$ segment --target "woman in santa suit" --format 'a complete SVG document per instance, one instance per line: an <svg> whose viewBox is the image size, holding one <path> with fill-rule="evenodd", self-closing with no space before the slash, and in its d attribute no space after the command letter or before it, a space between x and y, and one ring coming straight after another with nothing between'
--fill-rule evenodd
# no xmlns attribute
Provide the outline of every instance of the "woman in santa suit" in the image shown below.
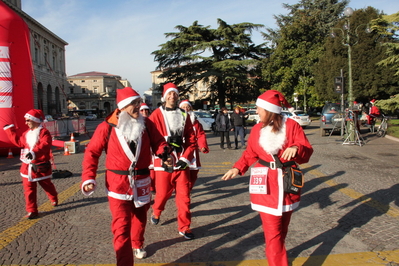
<svg viewBox="0 0 399 266"><path fill-rule="evenodd" d="M191 191L198 177L198 173L201 166L199 151L203 153L209 153L209 150L207 142L206 135L200 122L196 118L192 109L192 105L188 100L184 100L180 102L179 107L184 110L185 110L189 117L193 125L193 128L196 140L197 146L194 153L194 157L190 164L190 191Z"/></svg>
<svg viewBox="0 0 399 266"><path fill-rule="evenodd" d="M290 109L292 109L284 97L279 91L269 90L262 94L256 101L257 109L261 122L254 126L251 131L248 141L248 145L241 157L227 173L221 179L227 180L239 175L243 175L253 163L255 164L251 171L250 189L251 203L252 208L260 213L265 236L266 248L266 256L270 266L288 266L288 259L285 246L285 241L292 212L299 206L300 198L300 194L293 194L284 192L283 187L283 181L282 168L275 168L275 160L273 156L277 156L282 164L293 160L295 163L302 164L308 162L313 152L313 149L300 125L295 121L286 117L281 114L282 104ZM259 160L263 161L262 165Z"/></svg>
<svg viewBox="0 0 399 266"><path fill-rule="evenodd" d="M149 167L152 159L152 150L157 154L163 153L163 148L168 146L163 137L149 119L143 117L139 111L141 100L139 94L130 87L117 90L117 109L102 122L97 128L87 147L82 165L82 192L86 195L92 194L97 185L96 176L99 160L104 149L106 153L106 185L110 209L112 216L112 230L114 237L113 241L118 266L130 266L134 265L133 252L135 257L140 259L146 257L146 252L143 247L144 234L151 197L150 188L151 183Z"/></svg>
<svg viewBox="0 0 399 266"><path fill-rule="evenodd" d="M44 115L42 110L35 109L31 109L24 115L25 122L29 129L20 136L17 135L15 126L13 124L4 126L5 132L12 143L21 149L21 154L20 158L22 162L20 173L23 178L23 183L27 214L24 218L33 219L38 217L37 196L37 182L44 189L51 203L54 207L58 205L58 195L55 186L51 181L52 171L50 160L51 154L52 138L50 132L41 125L44 120Z"/></svg>

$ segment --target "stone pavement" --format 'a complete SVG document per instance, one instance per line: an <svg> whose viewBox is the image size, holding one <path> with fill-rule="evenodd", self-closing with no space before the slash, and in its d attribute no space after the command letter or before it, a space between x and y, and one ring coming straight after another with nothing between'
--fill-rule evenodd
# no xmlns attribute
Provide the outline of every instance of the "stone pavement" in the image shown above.
<svg viewBox="0 0 399 266"><path fill-rule="evenodd" d="M305 130L315 150L310 162L302 166L306 173L306 182L300 208L293 215L287 240L287 249L293 265L396 265L399 261L399 187L398 182L399 142L386 138L379 138L371 134L364 134L366 142L365 146L343 145L339 136L320 137L317 125L313 125ZM82 153L64 156L62 149L55 152L56 168L70 170L75 174L71 177L53 180L60 194L60 205L53 209L40 187L38 195L41 217L35 220L21 220L25 214L22 188L18 172L19 164L18 158L10 159L0 158L0 198L2 214L0 218L0 265L114 265L115 261L110 230L110 215L104 189L104 165L100 166L98 176L99 188L93 196L85 198L80 191L80 180ZM192 194L192 227L196 240L187 241L177 233L176 210L173 196L169 201L158 225L148 223L145 236L148 258L135 262L144 265L266 265L263 232L258 214L251 210L248 191L248 172L244 177L226 181L219 179L241 155L242 150L220 150L219 145L219 136L207 133L211 152L202 156L203 168ZM87 140L87 136L80 136L82 147Z"/></svg>

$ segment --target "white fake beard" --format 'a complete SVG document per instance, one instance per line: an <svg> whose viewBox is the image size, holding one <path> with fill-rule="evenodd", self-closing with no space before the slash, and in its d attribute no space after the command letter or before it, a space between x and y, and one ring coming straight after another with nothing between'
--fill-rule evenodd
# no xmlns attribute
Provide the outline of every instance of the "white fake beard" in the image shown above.
<svg viewBox="0 0 399 266"><path fill-rule="evenodd" d="M26 141L30 149L31 150L32 150L34 146L35 146L39 139L40 130L43 128L41 126L32 130L29 130L26 135Z"/></svg>
<svg viewBox="0 0 399 266"><path fill-rule="evenodd" d="M275 133L272 132L272 126L267 126L261 129L260 134L259 143L262 148L268 153L272 155L277 155L278 151L282 149L285 143L286 139L286 126L285 119L283 119L283 125L279 132Z"/></svg>
<svg viewBox="0 0 399 266"><path fill-rule="evenodd" d="M136 119L130 116L127 112L123 111L119 114L118 124L117 128L121 131L123 135L128 142L135 141L133 142L137 143L143 132L145 128L144 119L144 117L140 114L138 118Z"/></svg>
<svg viewBox="0 0 399 266"><path fill-rule="evenodd" d="M190 118L192 124L194 124L195 118L196 120L195 115L193 111L189 111L188 114Z"/></svg>
<svg viewBox="0 0 399 266"><path fill-rule="evenodd" d="M182 135L183 127L183 117L182 113L180 109L175 109L177 110L169 111L165 111L167 123L168 123L170 131L172 135Z"/></svg>

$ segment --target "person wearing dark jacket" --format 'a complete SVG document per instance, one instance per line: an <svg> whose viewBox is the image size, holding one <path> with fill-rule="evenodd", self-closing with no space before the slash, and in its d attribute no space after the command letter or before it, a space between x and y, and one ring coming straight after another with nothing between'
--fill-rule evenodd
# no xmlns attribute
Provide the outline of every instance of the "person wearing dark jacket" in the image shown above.
<svg viewBox="0 0 399 266"><path fill-rule="evenodd" d="M226 138L226 140L228 149L232 149L231 144L229 136L229 132L233 129L227 109L225 107L221 107L221 112L217 115L216 120L216 126L217 130L220 134L220 142L221 140L220 147L222 149L224 149L224 142Z"/></svg>
<svg viewBox="0 0 399 266"><path fill-rule="evenodd" d="M240 106L236 106L234 111L231 115L231 122L234 127L235 143L235 149L238 149L238 136L240 136L241 144L241 148L245 148L245 115L241 110Z"/></svg>

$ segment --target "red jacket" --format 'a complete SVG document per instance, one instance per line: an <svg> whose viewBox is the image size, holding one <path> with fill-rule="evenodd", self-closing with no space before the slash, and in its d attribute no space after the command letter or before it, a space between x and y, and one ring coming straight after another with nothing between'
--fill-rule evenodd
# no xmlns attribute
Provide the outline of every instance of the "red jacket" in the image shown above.
<svg viewBox="0 0 399 266"><path fill-rule="evenodd" d="M209 148L207 142L206 135L200 122L196 119L193 124L193 128L195 136L196 142L196 148L194 153L194 157L191 161L190 168L190 170L197 170L201 168L200 158L199 151L200 149L204 148L207 150L203 153L207 153L209 152Z"/></svg>
<svg viewBox="0 0 399 266"><path fill-rule="evenodd" d="M277 168L278 169L273 170L269 168L267 175L267 194L251 194L251 205L254 210L278 216L282 216L282 212L290 211L298 207L300 199L300 195L291 194L283 192L282 170ZM234 167L240 171L240 174L244 174L251 165L255 163L254 167L266 167L257 162L259 158L268 162L275 161L272 155L268 153L260 146L259 141L262 123L258 123L251 130L246 149L239 160L235 163ZM294 146L298 147L297 156L293 159L296 163L300 164L308 162L313 152L313 150L303 130L297 122L290 119L286 119L285 126L286 124L285 142L282 148L278 151L277 155L280 158L284 150L289 147ZM281 159L281 163L287 162Z"/></svg>
<svg viewBox="0 0 399 266"><path fill-rule="evenodd" d="M133 162L135 162L134 170L139 170L148 169L152 159L152 154L151 149L157 153L163 153L163 147L167 145L163 137L160 135L155 126L149 119L145 118L145 124L146 128L143 133L141 139L141 143L137 145L136 156L133 155L127 143L121 135L116 127L117 123L117 114L119 111L118 109L98 126L85 151L84 159L82 165L83 169L82 176L82 187L89 183L95 183L99 160L103 150L106 152L106 160L105 162L107 170L106 175L106 187L108 191L108 195L115 198L123 200L131 200L134 193L131 188L131 181L127 174L118 174L108 170L128 171ZM148 178L149 174L135 176L136 179ZM82 190L84 194L91 194L86 193Z"/></svg>
<svg viewBox="0 0 399 266"><path fill-rule="evenodd" d="M4 128L5 132L12 143L16 146L21 148L21 159L22 163L20 169L21 176L30 180L28 181L38 181L52 177L52 170L50 165L49 170L43 173L37 173L32 170L31 164L26 160L25 155L29 150L32 154L34 159L30 163L36 164L44 163L50 161L51 155L50 155L52 143L52 138L50 132L46 128L40 127L39 139L31 150L26 140L26 136L30 129L26 131L20 136L17 135L14 125L11 125Z"/></svg>
<svg viewBox="0 0 399 266"><path fill-rule="evenodd" d="M183 146L183 152L179 153L174 152L171 154L173 158L175 163L179 160L186 162L189 166L191 161L194 157L194 151L196 147L195 137L192 124L189 117L183 111L181 112L184 117L184 128L182 134ZM166 140L171 135L170 130L168 126L165 122L166 119L163 113L164 111L162 106L153 111L149 119L153 121L156 126L158 130L165 139ZM154 171L164 171L164 168L162 166L162 161L159 157L154 157ZM157 153L154 152L154 154L159 154Z"/></svg>

